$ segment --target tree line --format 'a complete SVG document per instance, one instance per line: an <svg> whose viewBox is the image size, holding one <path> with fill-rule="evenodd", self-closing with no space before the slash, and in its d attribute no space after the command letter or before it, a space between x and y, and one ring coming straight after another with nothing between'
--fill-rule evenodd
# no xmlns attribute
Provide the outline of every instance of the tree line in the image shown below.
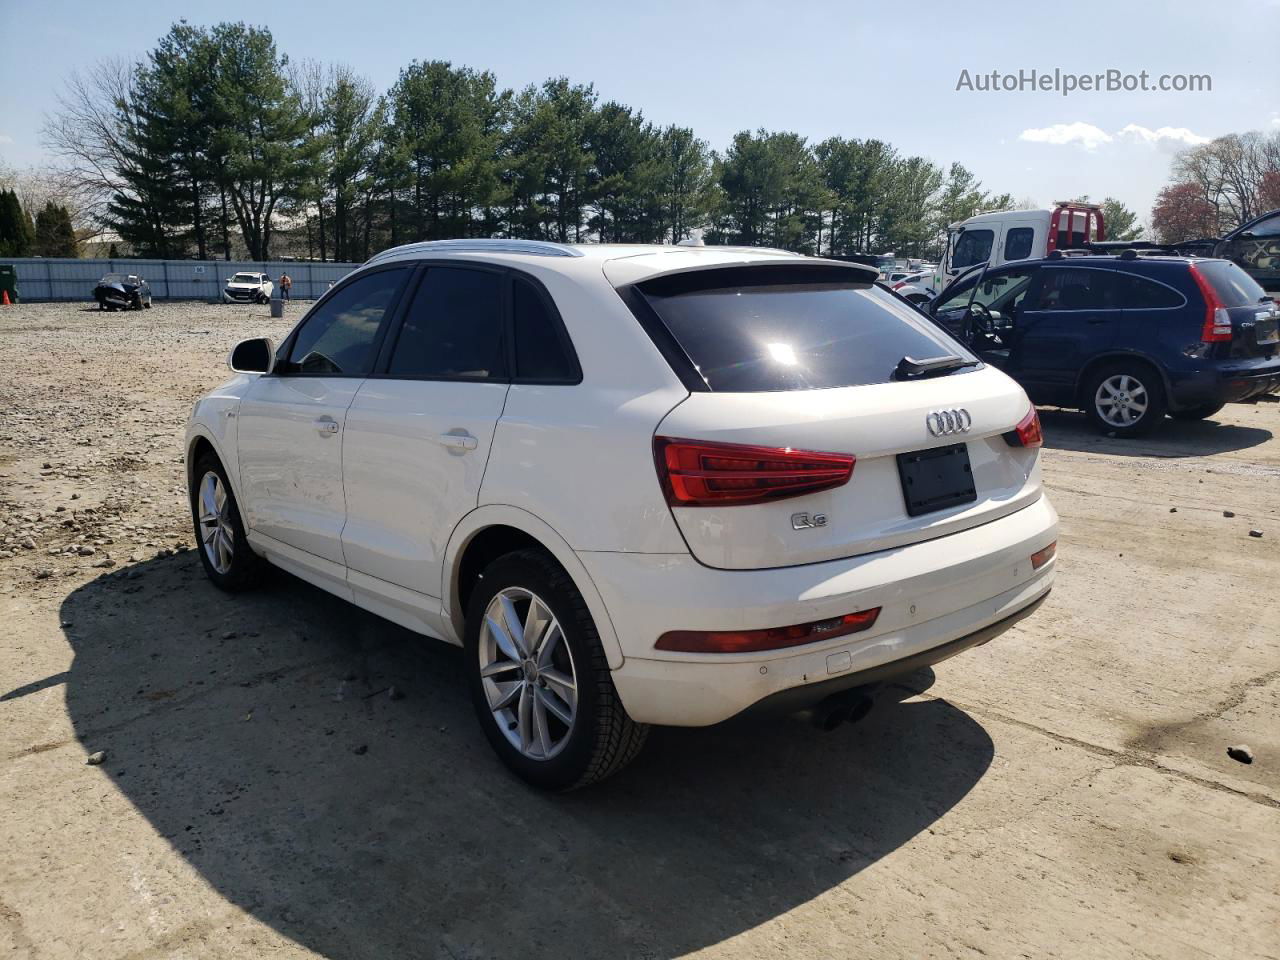
<svg viewBox="0 0 1280 960"><path fill-rule="evenodd" d="M708 243L762 244L821 254L892 250L903 257L936 255L949 222L1014 204L1009 194L992 195L965 166L903 155L883 140L832 137L815 144L792 132L742 131L720 152L687 127L654 125L636 108L601 97L592 86L557 77L520 90L500 89L492 72L436 61L412 61L385 93L345 66L290 61L267 29L234 22L201 28L180 20L140 62L105 61L72 79L44 130L46 146L59 158L59 177L86 218L117 234L133 254L152 257L269 257L283 253L357 262L390 245L419 240L497 236L567 241L676 242L701 229Z"/></svg>
<svg viewBox="0 0 1280 960"><path fill-rule="evenodd" d="M1169 243L1219 236L1265 212L1280 207L1280 131L1267 134L1255 131L1241 134L1229 134L1178 153L1171 166L1170 182L1158 195L1152 214L1152 227L1160 241Z"/></svg>
<svg viewBox="0 0 1280 960"><path fill-rule="evenodd" d="M41 256L46 257L77 257L79 253L77 238L68 209L49 201L36 213L34 221L22 204L16 192L11 189L0 189L0 256L9 257Z"/></svg>

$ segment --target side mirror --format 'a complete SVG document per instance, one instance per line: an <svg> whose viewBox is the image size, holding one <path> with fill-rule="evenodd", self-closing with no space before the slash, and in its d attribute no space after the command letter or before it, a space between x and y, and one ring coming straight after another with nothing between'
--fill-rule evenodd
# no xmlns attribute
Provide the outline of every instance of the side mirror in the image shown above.
<svg viewBox="0 0 1280 960"><path fill-rule="evenodd" d="M268 338L254 338L241 341L231 351L228 358L228 366L234 373L245 373L268 374L274 369L275 351L273 342Z"/></svg>

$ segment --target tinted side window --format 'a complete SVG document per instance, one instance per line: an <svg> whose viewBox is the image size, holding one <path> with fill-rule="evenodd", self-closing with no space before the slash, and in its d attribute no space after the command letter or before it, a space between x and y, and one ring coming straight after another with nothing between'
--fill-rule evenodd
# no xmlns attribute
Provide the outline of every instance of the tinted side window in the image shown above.
<svg viewBox="0 0 1280 960"><path fill-rule="evenodd" d="M1273 216L1258 223L1251 227L1249 231L1256 237L1264 237L1271 238L1280 237L1280 216Z"/></svg>
<svg viewBox="0 0 1280 960"><path fill-rule="evenodd" d="M404 318L391 358L389 372L391 376L454 379L505 379L507 375L503 358L501 289L502 275L493 272L447 267L431 267L427 271Z"/></svg>
<svg viewBox="0 0 1280 960"><path fill-rule="evenodd" d="M994 237L993 231L988 229L971 229L961 234L956 243L952 258L951 268L956 270L984 262L989 259Z"/></svg>
<svg viewBox="0 0 1280 960"><path fill-rule="evenodd" d="M391 269L368 274L348 283L316 308L299 331L291 347L284 373L294 373L362 375L369 373L374 359L374 346L380 326L388 309L392 305L407 274L406 269Z"/></svg>
<svg viewBox="0 0 1280 960"><path fill-rule="evenodd" d="M1030 257L1034 232L1034 228L1015 228L1008 231L1006 238L1004 260L1018 260Z"/></svg>
<svg viewBox="0 0 1280 960"><path fill-rule="evenodd" d="M1115 292L1114 274L1109 271L1085 268L1079 269L1045 268L1036 310L1068 310L1111 309L1117 307Z"/></svg>
<svg viewBox="0 0 1280 960"><path fill-rule="evenodd" d="M516 376L528 380L573 382L579 379L576 363L567 352L554 319L546 303L535 287L526 280L514 278L512 289L512 304L514 331Z"/></svg>
<svg viewBox="0 0 1280 960"><path fill-rule="evenodd" d="M1181 294L1167 286L1136 275L1121 272L1115 275L1114 279L1117 289L1117 302L1119 306L1129 309L1148 309L1181 307L1185 301Z"/></svg>

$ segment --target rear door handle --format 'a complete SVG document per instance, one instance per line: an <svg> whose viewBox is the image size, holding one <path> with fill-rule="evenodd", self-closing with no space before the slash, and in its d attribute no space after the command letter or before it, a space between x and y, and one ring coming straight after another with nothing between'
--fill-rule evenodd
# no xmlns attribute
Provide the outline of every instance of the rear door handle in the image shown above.
<svg viewBox="0 0 1280 960"><path fill-rule="evenodd" d="M467 451L475 450L478 446L478 439L464 431L460 433L448 433L440 435L434 438L436 442L452 450Z"/></svg>
<svg viewBox="0 0 1280 960"><path fill-rule="evenodd" d="M322 416L313 422L318 432L323 436L329 436L337 434L339 429L339 424L332 417Z"/></svg>

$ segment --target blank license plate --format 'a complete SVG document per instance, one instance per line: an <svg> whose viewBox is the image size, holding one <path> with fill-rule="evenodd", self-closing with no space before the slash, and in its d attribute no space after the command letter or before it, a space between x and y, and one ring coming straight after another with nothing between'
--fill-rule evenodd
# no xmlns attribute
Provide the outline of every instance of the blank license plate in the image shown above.
<svg viewBox="0 0 1280 960"><path fill-rule="evenodd" d="M900 477L907 511L910 516L916 516L976 501L976 494L967 445L962 443L949 446L897 455Z"/></svg>

